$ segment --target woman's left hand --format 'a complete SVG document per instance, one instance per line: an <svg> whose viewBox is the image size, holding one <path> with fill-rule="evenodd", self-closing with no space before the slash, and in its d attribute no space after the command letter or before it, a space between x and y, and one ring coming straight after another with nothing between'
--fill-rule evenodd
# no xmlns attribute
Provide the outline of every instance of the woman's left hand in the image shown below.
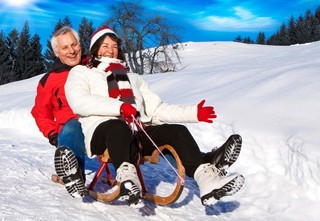
<svg viewBox="0 0 320 221"><path fill-rule="evenodd" d="M197 115L198 121L200 121L209 123L213 123L213 120L211 119L217 118L217 115L215 114L214 107L212 106L203 106L205 102L205 100L203 100L197 105L198 111Z"/></svg>

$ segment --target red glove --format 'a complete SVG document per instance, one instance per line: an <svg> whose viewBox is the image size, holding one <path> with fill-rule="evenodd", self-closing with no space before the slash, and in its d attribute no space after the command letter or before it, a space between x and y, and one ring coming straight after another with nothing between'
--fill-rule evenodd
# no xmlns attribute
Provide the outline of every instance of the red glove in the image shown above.
<svg viewBox="0 0 320 221"><path fill-rule="evenodd" d="M203 107L205 100L203 100L197 105L198 111L197 115L198 121L201 121L209 123L213 123L212 118L217 118L217 116L215 114L214 107L210 106L207 106Z"/></svg>
<svg viewBox="0 0 320 221"><path fill-rule="evenodd" d="M137 111L135 107L128 103L123 103L120 108L120 113L121 115L126 121L131 122L133 121L132 116L133 115L135 117L137 113Z"/></svg>

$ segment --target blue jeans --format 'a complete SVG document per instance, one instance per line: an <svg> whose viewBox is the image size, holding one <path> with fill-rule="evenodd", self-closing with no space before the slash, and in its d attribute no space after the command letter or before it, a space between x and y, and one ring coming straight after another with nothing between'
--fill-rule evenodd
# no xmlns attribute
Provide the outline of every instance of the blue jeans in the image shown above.
<svg viewBox="0 0 320 221"><path fill-rule="evenodd" d="M78 120L72 119L66 122L66 123L61 130L58 135L58 146L65 146L69 148L74 154L78 161L79 166L84 176L85 166L85 157L86 153L84 141L84 136L82 132L81 124ZM82 177L85 179L85 176Z"/></svg>

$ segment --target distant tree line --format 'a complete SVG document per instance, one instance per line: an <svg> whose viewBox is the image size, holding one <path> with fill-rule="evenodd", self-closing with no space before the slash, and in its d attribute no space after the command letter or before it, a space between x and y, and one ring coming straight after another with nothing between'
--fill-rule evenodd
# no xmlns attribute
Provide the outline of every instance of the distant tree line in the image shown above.
<svg viewBox="0 0 320 221"><path fill-rule="evenodd" d="M42 55L42 46L40 42L40 37L36 34L31 37L30 35L28 22L26 21L20 34L17 29L13 29L6 37L3 31L0 31L0 85L15 81L26 79L46 72L46 71L50 70L52 64L55 58L51 45L50 40L47 41L47 49ZM90 37L93 32L92 22L90 22L85 18L83 18L79 26L79 34L81 41L82 50L83 54L86 54L89 47ZM65 25L72 27L71 20L66 16L63 21L59 19L51 35L60 28Z"/></svg>
<svg viewBox="0 0 320 221"><path fill-rule="evenodd" d="M242 38L240 35L235 38L234 41L252 44L280 45L286 45L301 44L320 40L320 6L313 15L310 10L306 10L304 17L301 14L296 20L292 15L290 18L287 25L283 22L278 31L267 39L264 32L259 32L255 41L249 37Z"/></svg>
<svg viewBox="0 0 320 221"><path fill-rule="evenodd" d="M45 72L46 69L44 64L44 60L41 53L42 49L40 42L40 37L36 34L31 37L29 31L29 27L28 22L26 22L20 35L16 29L14 29L10 32L8 36L5 36L4 32L0 30L0 84L3 84L18 80L29 78L41 73Z"/></svg>
<svg viewBox="0 0 320 221"><path fill-rule="evenodd" d="M171 24L166 18L156 15L151 15L144 13L144 9L139 0L129 2L120 1L110 6L111 15L106 23L117 32L123 42L123 49L126 54L126 58L131 71L140 74L149 74L172 71L176 71L180 60L177 50L181 41L177 31L180 28ZM3 31L0 30L0 85L15 81L29 78L49 71L54 60L55 56L51 47L50 40L47 41L46 50L43 55L39 34L30 35L28 22L26 21L20 34L15 28L6 37ZM287 45L310 42L320 40L320 8L318 8L314 16L308 9L304 17L300 16L296 21L292 16L289 21L288 27L283 23L279 31L266 40L264 32L259 32L255 42L249 37L242 39L240 35L233 41L248 43L252 43L274 45ZM94 30L92 21L87 20L84 16L79 25L78 32L81 40L82 54L87 56L90 42L90 37ZM65 25L72 27L70 19L66 16L63 20L59 19L50 37L57 30Z"/></svg>

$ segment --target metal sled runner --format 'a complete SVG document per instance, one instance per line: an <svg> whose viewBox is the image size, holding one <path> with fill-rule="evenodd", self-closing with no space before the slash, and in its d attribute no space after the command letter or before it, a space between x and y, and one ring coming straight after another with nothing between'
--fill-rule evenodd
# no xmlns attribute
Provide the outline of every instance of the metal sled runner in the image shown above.
<svg viewBox="0 0 320 221"><path fill-rule="evenodd" d="M154 203L158 205L168 205L174 203L180 196L184 186L183 180L185 179L185 170L180 159L178 155L171 145L163 145L154 150L151 156L146 156L142 157L137 161L135 165L142 189L142 198L146 200ZM167 151L173 156L176 163L176 174L177 178L176 181L175 186L172 191L169 191L166 196L162 196L150 193L148 191L144 181L143 174L140 167L142 165L145 163L149 163L155 166L160 160L160 152ZM113 177L109 168L108 164L111 163L108 152L106 149L105 153L98 158L101 163L101 165L88 188L89 195L98 201L106 203L112 202L118 199L120 195L120 185ZM99 179L111 187L110 191L104 193L96 191L94 189ZM107 176L105 177L102 176L105 170Z"/></svg>

